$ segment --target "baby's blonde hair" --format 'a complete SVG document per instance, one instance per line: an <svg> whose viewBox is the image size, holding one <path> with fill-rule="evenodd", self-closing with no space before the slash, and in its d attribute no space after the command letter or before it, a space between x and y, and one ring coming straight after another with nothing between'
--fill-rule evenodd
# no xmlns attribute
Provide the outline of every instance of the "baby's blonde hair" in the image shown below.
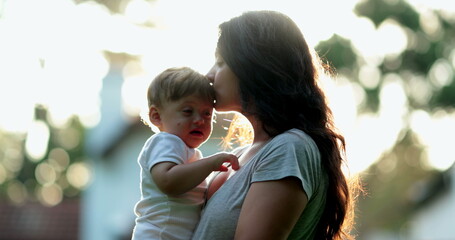
<svg viewBox="0 0 455 240"><path fill-rule="evenodd" d="M177 67L166 69L154 78L149 85L147 92L148 110L140 115L144 124L152 128L153 132L160 132L149 120L149 115L150 107L153 105L159 108L164 108L168 102L171 102L179 100L184 97L195 95L208 102L213 103L215 98L215 93L208 78L196 71L188 67Z"/></svg>
<svg viewBox="0 0 455 240"><path fill-rule="evenodd" d="M164 71L155 77L155 79L150 83L147 94L148 104L149 109L153 105L161 108L167 102L175 101L187 96L195 94L205 100L213 102L215 98L214 90L209 81L205 76L188 67L182 67L178 68L169 68Z"/></svg>

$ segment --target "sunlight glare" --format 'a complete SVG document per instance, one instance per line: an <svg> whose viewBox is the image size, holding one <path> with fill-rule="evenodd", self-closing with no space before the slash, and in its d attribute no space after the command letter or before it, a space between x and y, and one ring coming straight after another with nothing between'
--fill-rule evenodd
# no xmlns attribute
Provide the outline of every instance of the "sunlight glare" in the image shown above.
<svg viewBox="0 0 455 240"><path fill-rule="evenodd" d="M389 142L388 136L380 137L383 131L377 126L381 121L378 116L372 115L363 115L357 116L357 104L362 101L364 90L359 86L348 82L350 80L340 77L335 82L327 79L324 81L324 85L328 100L333 113L335 123L339 131L344 135L346 142L347 169L344 169L345 174L357 174L364 170L379 158L380 154L384 151L384 145ZM376 144L369 144L374 141ZM367 147L369 151L364 151Z"/></svg>
<svg viewBox="0 0 455 240"><path fill-rule="evenodd" d="M363 87L358 83L350 82L352 83L350 83L353 90L354 99L355 99L356 106L362 106L366 101L366 93Z"/></svg>
<svg viewBox="0 0 455 240"><path fill-rule="evenodd" d="M86 34L90 26L98 26L102 15L99 10L96 15L83 14L87 12L75 11L86 4L75 5L72 1L55 0L31 1L17 0L19 1L8 1L5 8L8 10L0 23L0 30L2 37L0 63L3 67L0 76L2 82L1 93L9 99L5 102L15 102L13 109L11 104L3 108L4 101L0 101L0 106L15 118L1 118L0 126L10 131L25 131L23 126L28 126L33 116L33 109L36 103L49 107L49 115L52 122L57 126L63 126L69 116L80 113L82 121L97 113L97 95L101 86L100 79L107 71L108 65L105 59L100 60L100 52L96 53L93 46L101 46L95 44L99 38L86 38L94 34ZM85 84L82 89L73 88L76 82ZM92 15L97 21L87 17ZM97 29L94 33L99 33L101 29ZM94 121L85 121L86 122L94 124ZM68 104L68 101L76 103ZM91 6L101 6L97 4Z"/></svg>
<svg viewBox="0 0 455 240"><path fill-rule="evenodd" d="M143 0L131 0L126 7L124 12L125 16L129 19L134 23L139 24L145 23L149 18L150 14L153 10L151 3L147 1Z"/></svg>
<svg viewBox="0 0 455 240"><path fill-rule="evenodd" d="M401 26L395 20L387 19L378 27L375 39L376 46L372 45L379 51L383 54L386 55L390 54L395 55L399 54L406 49L408 40L407 41L407 36L405 32Z"/></svg>
<svg viewBox="0 0 455 240"><path fill-rule="evenodd" d="M1 95L0 108L2 111L2 116L0 119L0 128L10 132L24 133L32 121L34 116L35 99L38 93L40 76L40 71L39 60L28 54L34 50L21 38L23 37L28 38L28 36L20 36L23 34L17 31L15 23L10 21L5 21L0 19L0 69L0 97Z"/></svg>
<svg viewBox="0 0 455 240"><path fill-rule="evenodd" d="M25 148L26 152L30 159L30 160L35 162L40 161L44 157L47 152L47 149L50 136L50 132L48 126L44 122L40 120L35 120L32 124L28 132L25 144Z"/></svg>
<svg viewBox="0 0 455 240"><path fill-rule="evenodd" d="M372 65L366 64L360 68L359 73L359 80L362 85L366 88L371 89L373 89L377 87L380 81L381 77L381 72L378 67Z"/></svg>
<svg viewBox="0 0 455 240"><path fill-rule="evenodd" d="M147 109L147 90L150 83L155 76L150 76L144 71L140 62L136 61L130 61L124 66L122 75L124 79L122 86L121 92L122 100L122 108L126 114L132 117L137 117L143 109Z"/></svg>
<svg viewBox="0 0 455 240"><path fill-rule="evenodd" d="M324 85L324 90L326 93L327 100L332 111L335 123L339 130L345 134L347 134L352 131L356 116L357 116L356 101L353 85L351 85L348 79L339 76L336 80L329 79L325 79L323 83Z"/></svg>
<svg viewBox="0 0 455 240"><path fill-rule="evenodd" d="M349 37L352 42L352 46L360 53L365 57L367 61L371 61L370 64L375 63L374 65L379 65L382 60L383 54L381 50L376 44L376 31L374 23L369 19L365 17L359 17L356 22L354 26L351 26L352 32L349 33L347 37Z"/></svg>
<svg viewBox="0 0 455 240"><path fill-rule="evenodd" d="M380 96L380 116L385 118L389 118L391 122L398 123L403 123L403 118L407 112L407 100L403 85L402 84L403 81L400 75L393 73L389 73L384 76L384 82L381 89ZM390 127L390 123L386 124ZM400 125L398 129L402 129Z"/></svg>
<svg viewBox="0 0 455 240"><path fill-rule="evenodd" d="M455 162L455 157L453 144L452 136L455 136L455 113L447 113L442 111L432 115L422 110L417 110L412 113L411 118L411 127L414 132L417 133L420 143L426 146L426 151L428 155L428 163L431 167L441 171L445 170L452 166Z"/></svg>
<svg viewBox="0 0 455 240"><path fill-rule="evenodd" d="M362 114L352 121L353 126L350 130L346 132L346 142L347 140L346 152L350 170L354 174L365 170L373 163L377 161L384 152L393 147L399 136L404 123L404 115L407 110L407 104L405 94L403 88L400 83L398 75L385 75L385 83L381 89L380 98L381 100L379 114Z"/></svg>
<svg viewBox="0 0 455 240"><path fill-rule="evenodd" d="M99 110L99 95L102 85L102 78L106 75L109 68L108 62L100 53L75 50L71 54L67 51L63 54L55 53L47 58L45 67L47 87L43 93L46 97L51 122L57 127L61 127L65 125L67 120L74 114L84 117L89 117L95 115ZM59 88L59 92L54 90ZM65 77L65 81L61 80Z"/></svg>
<svg viewBox="0 0 455 240"><path fill-rule="evenodd" d="M125 78L122 88L122 98L123 108L126 113L127 114L133 117L137 117L138 115L144 108L147 109L147 104L146 91L150 82L153 78L143 75L141 76L134 76Z"/></svg>
<svg viewBox="0 0 455 240"><path fill-rule="evenodd" d="M380 99L379 118L383 127L379 128L383 130L382 136L389 140L383 142L382 147L386 150L392 148L399 137L400 133L404 126L405 122L405 117L408 112L408 104L406 96L400 75L391 73L384 76L384 82L381 89L380 94ZM385 128L388 131L384 131Z"/></svg>
<svg viewBox="0 0 455 240"><path fill-rule="evenodd" d="M384 136L383 123L378 117L372 114L363 114L358 116L355 122L355 129L349 133L347 140L346 152L349 168L352 173L358 173L365 170L373 163L378 160L379 157L385 149L384 146L388 145L389 140L388 136Z"/></svg>

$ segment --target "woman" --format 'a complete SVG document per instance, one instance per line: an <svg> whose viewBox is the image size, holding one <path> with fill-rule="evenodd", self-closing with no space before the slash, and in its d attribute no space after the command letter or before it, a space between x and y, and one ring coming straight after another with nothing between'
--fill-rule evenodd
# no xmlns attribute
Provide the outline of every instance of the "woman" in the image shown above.
<svg viewBox="0 0 455 240"><path fill-rule="evenodd" d="M220 25L220 32L216 53L216 63L207 75L212 82L216 93L216 102L215 107L217 111L235 111L245 116L253 127L254 138L251 144L236 150L241 166L240 170L234 174L221 174L215 177L209 187L208 194L211 198L207 203L200 222L192 239L334 239L349 238L349 233L342 228L347 219L351 198L347 182L341 168L344 150L344 138L335 131L330 110L318 82L321 65L315 53L310 50L300 30L290 18L278 12L266 11L255 11L245 13Z"/></svg>

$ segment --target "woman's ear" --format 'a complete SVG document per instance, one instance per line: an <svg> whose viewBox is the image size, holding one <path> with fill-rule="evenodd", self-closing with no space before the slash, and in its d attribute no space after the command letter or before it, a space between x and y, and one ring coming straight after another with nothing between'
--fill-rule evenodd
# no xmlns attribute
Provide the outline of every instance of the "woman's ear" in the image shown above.
<svg viewBox="0 0 455 240"><path fill-rule="evenodd" d="M162 123L161 120L160 114L158 108L154 105L152 105L149 109L149 119L152 124L159 128L160 128Z"/></svg>

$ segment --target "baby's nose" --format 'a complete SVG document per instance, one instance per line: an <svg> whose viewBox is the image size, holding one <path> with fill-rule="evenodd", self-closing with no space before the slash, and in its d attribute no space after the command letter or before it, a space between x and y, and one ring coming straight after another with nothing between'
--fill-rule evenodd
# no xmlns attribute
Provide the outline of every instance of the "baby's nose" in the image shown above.
<svg viewBox="0 0 455 240"><path fill-rule="evenodd" d="M196 117L195 115L194 122L194 123L199 125L204 123L205 121L206 120L202 117L204 116L198 115Z"/></svg>

